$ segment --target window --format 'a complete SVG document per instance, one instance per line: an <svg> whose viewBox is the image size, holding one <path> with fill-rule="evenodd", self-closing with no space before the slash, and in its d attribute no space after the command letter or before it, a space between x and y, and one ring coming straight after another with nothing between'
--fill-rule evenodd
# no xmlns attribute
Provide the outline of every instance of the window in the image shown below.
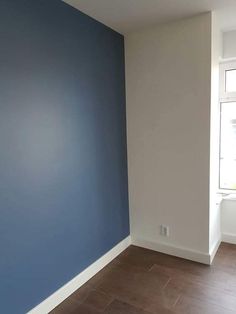
<svg viewBox="0 0 236 314"><path fill-rule="evenodd" d="M227 189L236 189L236 102L226 102L221 104L221 125L220 132L221 130L220 147L220 188Z"/></svg>
<svg viewBox="0 0 236 314"><path fill-rule="evenodd" d="M220 113L220 172L219 185L220 189L236 190L236 62L230 63L221 64L220 79L221 84L220 88L221 92L220 103L221 112Z"/></svg>
<svg viewBox="0 0 236 314"><path fill-rule="evenodd" d="M232 69L234 70L226 70L225 73L226 76L225 81L225 89L226 93L236 92L236 69Z"/></svg>
<svg viewBox="0 0 236 314"><path fill-rule="evenodd" d="M228 62L230 63L225 63L221 64L220 73L220 82L221 80L220 89L220 98L224 100L224 101L228 99L234 98L235 101L236 99L236 62Z"/></svg>

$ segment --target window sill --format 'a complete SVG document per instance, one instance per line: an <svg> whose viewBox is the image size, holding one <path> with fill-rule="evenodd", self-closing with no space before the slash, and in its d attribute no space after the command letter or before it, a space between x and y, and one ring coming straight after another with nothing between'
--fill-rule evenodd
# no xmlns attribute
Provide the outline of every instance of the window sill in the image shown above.
<svg viewBox="0 0 236 314"><path fill-rule="evenodd" d="M232 201L236 201L236 191L234 190L218 190L217 194L221 196L221 200L223 201L225 200Z"/></svg>
<svg viewBox="0 0 236 314"><path fill-rule="evenodd" d="M236 194L230 194L226 196L224 196L223 195L222 200L232 201L236 201Z"/></svg>
<svg viewBox="0 0 236 314"><path fill-rule="evenodd" d="M217 194L225 195L236 194L236 190L223 189L219 189L218 191L217 189Z"/></svg>

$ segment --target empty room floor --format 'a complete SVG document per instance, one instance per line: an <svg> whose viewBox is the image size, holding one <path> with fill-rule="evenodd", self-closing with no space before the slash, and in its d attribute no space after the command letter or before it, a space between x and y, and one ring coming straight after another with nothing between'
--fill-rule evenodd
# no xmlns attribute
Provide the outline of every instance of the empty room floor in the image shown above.
<svg viewBox="0 0 236 314"><path fill-rule="evenodd" d="M222 243L218 251L212 266L208 266L133 246L131 246L100 272L72 295L59 306L50 313L53 314L81 314L97 314L101 313L110 314L152 314L156 313L163 314L172 314L176 313L187 314L216 314L236 313L236 245Z"/></svg>

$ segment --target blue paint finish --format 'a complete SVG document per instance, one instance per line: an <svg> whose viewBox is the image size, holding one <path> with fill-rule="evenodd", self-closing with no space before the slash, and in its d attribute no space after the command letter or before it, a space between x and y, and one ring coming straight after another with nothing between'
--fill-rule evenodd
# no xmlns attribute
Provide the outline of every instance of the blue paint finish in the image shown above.
<svg viewBox="0 0 236 314"><path fill-rule="evenodd" d="M60 1L54 0L0 0L0 176L0 312L6 314L23 314L38 304L100 257L129 234L128 198L126 152L125 90L124 65L124 43L121 35L108 28Z"/></svg>

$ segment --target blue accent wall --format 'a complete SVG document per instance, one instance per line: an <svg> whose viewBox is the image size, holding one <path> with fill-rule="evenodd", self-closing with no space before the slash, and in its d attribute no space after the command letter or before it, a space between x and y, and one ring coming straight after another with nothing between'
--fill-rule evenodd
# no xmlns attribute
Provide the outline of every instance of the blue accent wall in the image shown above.
<svg viewBox="0 0 236 314"><path fill-rule="evenodd" d="M124 59L124 41L123 36L58 0L0 0L0 250L0 312L6 314L19 314L27 312L42 301L129 235L126 145L125 88Z"/></svg>

